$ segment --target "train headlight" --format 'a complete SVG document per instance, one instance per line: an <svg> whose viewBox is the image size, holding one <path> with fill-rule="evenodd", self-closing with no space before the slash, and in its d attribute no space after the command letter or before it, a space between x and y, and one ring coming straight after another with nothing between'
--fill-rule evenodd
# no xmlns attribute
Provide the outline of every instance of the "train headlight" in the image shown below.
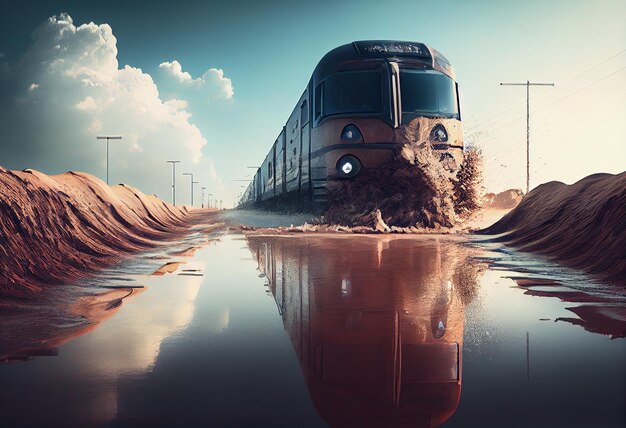
<svg viewBox="0 0 626 428"><path fill-rule="evenodd" d="M356 176L360 171L362 167L361 163L358 158L352 155L345 155L338 160L336 167L338 173L340 177L345 178L351 178Z"/></svg>
<svg viewBox="0 0 626 428"><path fill-rule="evenodd" d="M362 134L358 128L354 124L349 124L342 129L341 135L341 139L342 143L352 143L363 142Z"/></svg>
<svg viewBox="0 0 626 428"><path fill-rule="evenodd" d="M445 334L446 330L446 328L445 324L443 320L439 319L439 320L432 324L432 332L434 339L438 339L442 338Z"/></svg>
<svg viewBox="0 0 626 428"><path fill-rule="evenodd" d="M438 124L433 127L433 128L430 134L431 141L436 142L444 143L448 141L448 134L445 128L442 124Z"/></svg>

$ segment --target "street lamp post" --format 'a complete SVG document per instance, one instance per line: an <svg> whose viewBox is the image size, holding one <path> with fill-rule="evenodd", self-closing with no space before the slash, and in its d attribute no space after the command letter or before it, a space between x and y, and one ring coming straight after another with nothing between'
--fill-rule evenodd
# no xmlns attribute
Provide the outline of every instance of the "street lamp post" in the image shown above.
<svg viewBox="0 0 626 428"><path fill-rule="evenodd" d="M211 193L208 194L209 198L209 208L211 208L210 199L211 196L215 196Z"/></svg>
<svg viewBox="0 0 626 428"><path fill-rule="evenodd" d="M193 186L194 182L193 177L193 173L184 173L181 175L190 176L191 179L190 184L191 191L190 193L191 205L193 208Z"/></svg>
<svg viewBox="0 0 626 428"><path fill-rule="evenodd" d="M98 141L99 140L106 140L107 142L106 157L106 180L107 186L109 183L109 140L121 140L123 136L97 136Z"/></svg>
<svg viewBox="0 0 626 428"><path fill-rule="evenodd" d="M193 187L194 185L200 183L197 181L193 181L193 179L191 184L192 186L192 207L193 205Z"/></svg>
<svg viewBox="0 0 626 428"><path fill-rule="evenodd" d="M202 198L201 207L204 208L204 204L205 196L206 187L202 187L201 190L202 188Z"/></svg>
<svg viewBox="0 0 626 428"><path fill-rule="evenodd" d="M175 169L176 163L177 163L181 162L177 160L168 160L167 163L171 163L172 165L172 201L174 206L176 206L176 197L175 180L176 172L175 174L176 168Z"/></svg>

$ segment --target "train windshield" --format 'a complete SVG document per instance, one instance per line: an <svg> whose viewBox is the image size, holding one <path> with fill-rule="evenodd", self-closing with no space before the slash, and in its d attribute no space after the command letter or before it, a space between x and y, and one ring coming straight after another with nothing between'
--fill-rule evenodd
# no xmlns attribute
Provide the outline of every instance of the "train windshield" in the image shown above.
<svg viewBox="0 0 626 428"><path fill-rule="evenodd" d="M429 70L428 71L400 69L400 76L401 96L403 123L407 123L412 118L418 115L450 117L459 119L459 111L457 97L456 83L450 78L438 72Z"/></svg>
<svg viewBox="0 0 626 428"><path fill-rule="evenodd" d="M324 116L343 113L380 113L382 103L381 72L377 70L369 70L365 71L343 72L329 76L323 83L323 93L322 100Z"/></svg>

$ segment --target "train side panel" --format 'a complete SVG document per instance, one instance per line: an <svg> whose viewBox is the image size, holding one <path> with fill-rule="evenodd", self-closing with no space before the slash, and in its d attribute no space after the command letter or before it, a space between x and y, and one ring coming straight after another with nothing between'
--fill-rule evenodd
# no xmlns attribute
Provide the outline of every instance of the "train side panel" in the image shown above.
<svg viewBox="0 0 626 428"><path fill-rule="evenodd" d="M285 143L285 138L286 130L284 126L283 129L276 142L275 157L275 173L276 185L275 195L278 196L285 194L286 178L285 158L286 154Z"/></svg>
<svg viewBox="0 0 626 428"><path fill-rule="evenodd" d="M297 104L286 124L286 139L287 143L286 148L286 189L288 193L297 192L299 189L299 168L300 164L299 160L301 151L300 144L300 126L299 121L300 117L299 104Z"/></svg>
<svg viewBox="0 0 626 428"><path fill-rule="evenodd" d="M274 197L273 155L273 150L270 150L260 168L260 190L261 188L260 200L264 201L270 199Z"/></svg>

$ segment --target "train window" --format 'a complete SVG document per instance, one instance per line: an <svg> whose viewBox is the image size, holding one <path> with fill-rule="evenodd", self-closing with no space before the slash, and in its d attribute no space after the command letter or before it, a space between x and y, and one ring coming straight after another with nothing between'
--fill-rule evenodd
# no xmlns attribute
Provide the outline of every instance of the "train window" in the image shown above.
<svg viewBox="0 0 626 428"><path fill-rule="evenodd" d="M323 86L323 82L316 87L315 92L315 119L317 119L321 116L322 108L322 98Z"/></svg>
<svg viewBox="0 0 626 428"><path fill-rule="evenodd" d="M304 100L301 106L301 112L300 122L303 128L307 123L308 123L309 119L308 105L307 100Z"/></svg>
<svg viewBox="0 0 626 428"><path fill-rule="evenodd" d="M382 108L382 98L381 71L368 70L366 71L342 72L329 76L324 82L322 103L324 116L343 113L380 113Z"/></svg>
<svg viewBox="0 0 626 428"><path fill-rule="evenodd" d="M400 75L401 99L402 104L403 122L407 121L416 114L459 118L459 112L457 99L456 86L454 81L448 77L438 72L431 71L401 70Z"/></svg>
<svg viewBox="0 0 626 428"><path fill-rule="evenodd" d="M269 162L268 165L268 177L269 179L273 178L273 173L272 162Z"/></svg>

